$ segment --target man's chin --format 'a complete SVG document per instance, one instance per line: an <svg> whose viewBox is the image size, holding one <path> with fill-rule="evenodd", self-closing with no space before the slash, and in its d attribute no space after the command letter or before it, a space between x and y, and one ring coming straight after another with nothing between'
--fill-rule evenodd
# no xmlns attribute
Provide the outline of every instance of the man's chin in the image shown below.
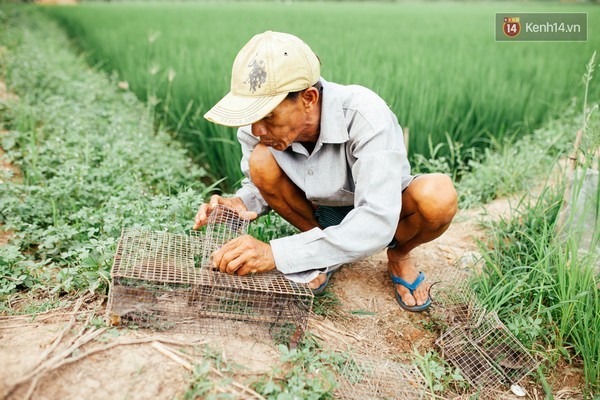
<svg viewBox="0 0 600 400"><path fill-rule="evenodd" d="M284 151L288 147L290 147L284 144L278 143L277 144L273 144L269 146L276 150L280 151Z"/></svg>
<svg viewBox="0 0 600 400"><path fill-rule="evenodd" d="M269 147L279 151L283 151L289 147L290 145L291 144L279 143L269 142L261 141L261 143L267 147Z"/></svg>

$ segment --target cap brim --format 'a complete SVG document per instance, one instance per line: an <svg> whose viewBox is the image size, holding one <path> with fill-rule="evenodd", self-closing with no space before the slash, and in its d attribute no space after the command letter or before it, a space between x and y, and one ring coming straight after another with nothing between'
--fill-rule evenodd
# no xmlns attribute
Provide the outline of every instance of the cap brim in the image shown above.
<svg viewBox="0 0 600 400"><path fill-rule="evenodd" d="M230 92L203 116L203 117L212 122L222 125L235 127L248 125L256 122L263 118L282 102L286 98L287 93L280 94L273 97L249 97L235 96Z"/></svg>

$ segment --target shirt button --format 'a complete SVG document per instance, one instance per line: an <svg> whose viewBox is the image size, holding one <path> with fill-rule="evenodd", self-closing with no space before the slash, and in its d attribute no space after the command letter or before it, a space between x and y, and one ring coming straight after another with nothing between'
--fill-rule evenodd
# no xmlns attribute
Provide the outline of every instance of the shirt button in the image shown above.
<svg viewBox="0 0 600 400"><path fill-rule="evenodd" d="M312 169L308 169L307 172L308 175L311 176L313 175L313 171Z"/></svg>

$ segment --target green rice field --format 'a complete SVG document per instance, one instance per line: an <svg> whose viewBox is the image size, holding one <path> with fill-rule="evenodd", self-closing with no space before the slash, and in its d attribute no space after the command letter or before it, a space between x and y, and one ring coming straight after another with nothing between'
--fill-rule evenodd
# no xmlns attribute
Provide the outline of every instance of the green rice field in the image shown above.
<svg viewBox="0 0 600 400"><path fill-rule="evenodd" d="M593 51L600 50L600 39L592 27L600 25L600 9L591 5L493 2L466 3L142 3L85 3L76 7L48 7L43 10L61 24L91 63L117 75L116 79L128 82L130 89L140 98L156 105L158 123L165 123L189 148L197 160L207 167L215 178L228 177L227 186L233 187L240 177L239 164L241 153L235 139L235 129L209 124L202 115L228 91L232 63L238 50L255 34L269 29L292 33L304 39L322 59L322 77L339 83L364 85L378 92L398 116L402 126L410 128L410 154L431 155L429 143L447 142L448 138L463 145L465 149L484 146L503 137L525 135L549 118L556 117L574 98L582 95L581 75ZM494 41L494 13L511 11L588 12L588 42L507 43ZM600 85L595 85L589 94L592 101L600 98Z"/></svg>

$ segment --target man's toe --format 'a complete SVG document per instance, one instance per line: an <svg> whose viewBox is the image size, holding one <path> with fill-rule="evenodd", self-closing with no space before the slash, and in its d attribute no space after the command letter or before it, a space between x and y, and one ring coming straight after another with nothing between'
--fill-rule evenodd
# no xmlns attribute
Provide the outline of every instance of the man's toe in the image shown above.
<svg viewBox="0 0 600 400"><path fill-rule="evenodd" d="M404 304L410 307L415 306L417 303L414 298L410 293L410 291L406 288L405 288L400 285L398 285L399 289L397 289L401 297Z"/></svg>
<svg viewBox="0 0 600 400"><path fill-rule="evenodd" d="M414 296L416 300L416 301L419 306L425 304L427 301L429 296L428 289L427 287L420 287L414 292Z"/></svg>

